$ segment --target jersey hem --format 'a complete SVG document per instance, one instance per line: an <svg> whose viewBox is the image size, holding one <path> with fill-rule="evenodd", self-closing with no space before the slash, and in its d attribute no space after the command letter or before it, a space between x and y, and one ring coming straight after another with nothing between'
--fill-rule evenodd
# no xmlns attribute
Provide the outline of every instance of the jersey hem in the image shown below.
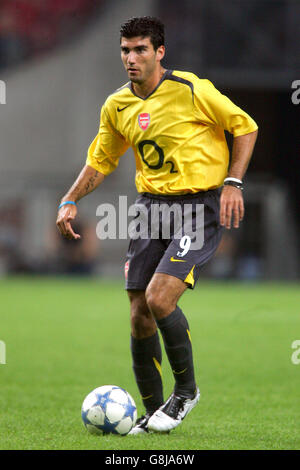
<svg viewBox="0 0 300 470"><path fill-rule="evenodd" d="M89 166L95 170L101 173L105 176L107 176L111 173L113 172L111 171L109 171L107 172L102 169L100 169L95 165L92 164L87 161L86 160L86 165Z"/></svg>

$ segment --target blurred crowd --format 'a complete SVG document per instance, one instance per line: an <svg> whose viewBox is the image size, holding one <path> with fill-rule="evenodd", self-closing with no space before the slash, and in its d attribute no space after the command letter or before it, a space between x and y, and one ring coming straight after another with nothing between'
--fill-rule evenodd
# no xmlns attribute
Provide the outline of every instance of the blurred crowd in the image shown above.
<svg viewBox="0 0 300 470"><path fill-rule="evenodd" d="M27 265L22 252L21 241L21 237L24 227L24 208L22 203L19 199L6 206L0 206L0 277L10 273L24 272L27 271Z"/></svg>
<svg viewBox="0 0 300 470"><path fill-rule="evenodd" d="M50 275L62 275L85 276L102 274L102 246L96 235L95 220L75 220L72 225L75 232L81 234L81 239L75 241L64 239L59 233L54 222L55 218L53 214L53 229L49 230L43 240L43 249L38 253L29 253L26 247L26 213L24 201L17 199L0 207L0 277L13 274ZM240 231L226 231L212 261L203 268L200 276L206 279L212 278L222 280L238 279L243 280L254 280L261 279L263 275L263 257L253 246L249 245L245 234L248 230L246 223L246 228L241 227Z"/></svg>
<svg viewBox="0 0 300 470"><path fill-rule="evenodd" d="M80 233L81 240L72 241L65 239L60 235L54 223L55 217L53 217L53 229L48 232L43 241L43 249L35 253L28 251L26 247L26 224L28 224L24 202L20 199L15 199L0 206L0 278L7 275L14 274L43 274L82 275L90 275L101 272L100 254L100 245L92 222L87 220L78 221L74 221L73 226L76 233Z"/></svg>
<svg viewBox="0 0 300 470"><path fill-rule="evenodd" d="M0 70L19 63L25 59L39 55L60 44L73 35L93 14L105 0L0 0Z"/></svg>

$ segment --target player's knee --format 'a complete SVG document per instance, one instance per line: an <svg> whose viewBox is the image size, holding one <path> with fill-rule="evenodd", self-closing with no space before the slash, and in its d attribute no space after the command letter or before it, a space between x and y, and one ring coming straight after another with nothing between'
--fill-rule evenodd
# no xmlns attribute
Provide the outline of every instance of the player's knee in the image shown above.
<svg viewBox="0 0 300 470"><path fill-rule="evenodd" d="M136 310L132 310L131 313L131 332L134 337L139 339L151 336L156 333L156 324L154 319L152 315L149 311L147 313Z"/></svg>
<svg viewBox="0 0 300 470"><path fill-rule="evenodd" d="M166 293L163 289L157 290L156 288L149 286L146 291L146 301L149 309L152 313L155 318L158 319L162 317L166 316L170 313L175 309L176 305L171 305L170 299Z"/></svg>
<svg viewBox="0 0 300 470"><path fill-rule="evenodd" d="M143 291L129 290L127 291L130 303L131 312L136 312L140 311L142 312L147 310L147 305L145 297L145 292Z"/></svg>
<svg viewBox="0 0 300 470"><path fill-rule="evenodd" d="M139 339L153 335L156 331L156 325L154 320L152 316L141 315L136 312L132 312L131 315L131 330L132 334L134 337Z"/></svg>
<svg viewBox="0 0 300 470"><path fill-rule="evenodd" d="M156 325L153 317L147 305L144 295L136 295L128 293L131 305L130 313L131 327L133 336L137 338L147 337L155 333L156 329Z"/></svg>

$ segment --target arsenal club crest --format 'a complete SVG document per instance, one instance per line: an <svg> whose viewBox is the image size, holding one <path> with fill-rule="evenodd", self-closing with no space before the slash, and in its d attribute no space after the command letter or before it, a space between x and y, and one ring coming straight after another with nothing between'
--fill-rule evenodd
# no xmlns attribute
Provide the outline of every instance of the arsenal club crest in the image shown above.
<svg viewBox="0 0 300 470"><path fill-rule="evenodd" d="M139 125L142 130L146 130L148 127L150 123L150 114L148 113L140 113L138 116L138 121Z"/></svg>

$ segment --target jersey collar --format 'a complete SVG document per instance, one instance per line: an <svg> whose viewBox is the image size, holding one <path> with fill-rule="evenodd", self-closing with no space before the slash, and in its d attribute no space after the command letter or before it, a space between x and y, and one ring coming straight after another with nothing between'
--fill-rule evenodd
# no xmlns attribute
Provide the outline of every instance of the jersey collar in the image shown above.
<svg viewBox="0 0 300 470"><path fill-rule="evenodd" d="M143 98L137 95L134 91L132 84L132 82L130 82L129 87L132 93L138 98L139 98L144 101L148 99L159 87L161 84L167 77L173 71L171 71L167 69L164 73L157 85L152 91L152 92L148 94L145 98Z"/></svg>

